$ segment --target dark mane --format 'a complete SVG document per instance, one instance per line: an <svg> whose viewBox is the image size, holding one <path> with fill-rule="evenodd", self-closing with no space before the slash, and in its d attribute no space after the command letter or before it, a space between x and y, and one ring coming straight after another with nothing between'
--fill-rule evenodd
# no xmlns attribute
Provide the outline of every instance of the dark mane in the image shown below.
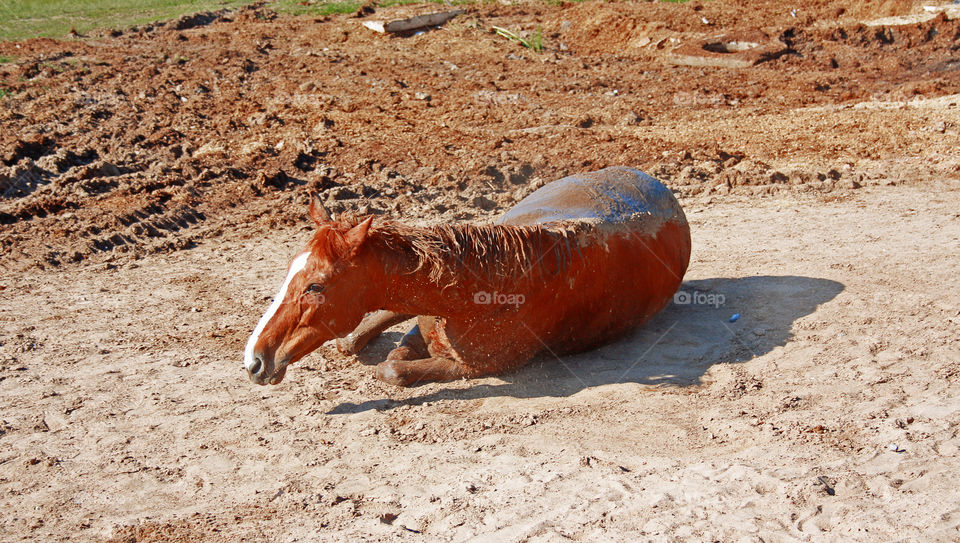
<svg viewBox="0 0 960 543"><path fill-rule="evenodd" d="M578 250L576 225L480 225L462 224L421 227L408 226L391 220L376 219L370 231L370 240L386 249L413 257L415 270L427 269L431 280L439 284L446 282L453 283L459 274L466 271L496 286L526 278L548 277L564 272ZM366 218L347 215L340 218L340 229L348 229Z"/></svg>

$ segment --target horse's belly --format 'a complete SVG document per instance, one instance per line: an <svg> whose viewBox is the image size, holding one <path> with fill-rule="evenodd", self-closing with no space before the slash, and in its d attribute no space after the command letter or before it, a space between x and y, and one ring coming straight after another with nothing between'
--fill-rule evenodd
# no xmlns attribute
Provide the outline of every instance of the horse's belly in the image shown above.
<svg viewBox="0 0 960 543"><path fill-rule="evenodd" d="M687 223L666 222L655 234L635 233L609 237L604 244L581 248L582 258L576 258L567 275L551 281L546 290L538 296L537 307L530 307L531 316L540 321L544 341L554 352L573 352L591 348L622 335L647 321L667 305L680 285L688 263L690 251L689 231Z"/></svg>

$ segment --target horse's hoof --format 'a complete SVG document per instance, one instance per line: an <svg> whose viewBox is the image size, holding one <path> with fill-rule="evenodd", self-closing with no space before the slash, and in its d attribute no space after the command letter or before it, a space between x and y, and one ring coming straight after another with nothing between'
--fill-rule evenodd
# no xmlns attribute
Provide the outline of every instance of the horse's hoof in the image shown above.
<svg viewBox="0 0 960 543"><path fill-rule="evenodd" d="M383 382L397 386L405 386L408 384L406 379L397 371L397 365L395 361L387 361L377 365L376 370L376 377Z"/></svg>
<svg viewBox="0 0 960 543"><path fill-rule="evenodd" d="M352 355L357 353L359 350L355 341L351 334L346 337L336 339L336 342L335 342L337 350L342 354L348 354Z"/></svg>

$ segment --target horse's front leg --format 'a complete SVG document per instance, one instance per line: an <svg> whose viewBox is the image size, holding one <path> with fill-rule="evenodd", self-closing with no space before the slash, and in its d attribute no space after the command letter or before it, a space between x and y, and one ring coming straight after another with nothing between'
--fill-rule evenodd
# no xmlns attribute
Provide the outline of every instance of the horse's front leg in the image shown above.
<svg viewBox="0 0 960 543"><path fill-rule="evenodd" d="M390 327L412 318L414 315L400 314L385 310L380 310L366 315L356 329L345 337L336 340L337 349L343 354L356 354L361 350L373 339L378 336L385 330Z"/></svg>
<svg viewBox="0 0 960 543"><path fill-rule="evenodd" d="M377 365L376 377L385 382L399 386L409 386L420 382L435 381L449 381L468 376L462 366L450 357L441 349L430 350L427 345L427 338L431 338L438 318L430 316L418 316L418 325L411 329L402 339L399 345L389 353L385 362Z"/></svg>
<svg viewBox="0 0 960 543"><path fill-rule="evenodd" d="M390 359L377 365L376 374L377 378L387 383L399 386L409 386L420 382L439 381L449 381L471 376L461 365L454 360L449 358L434 356L434 357L411 360Z"/></svg>

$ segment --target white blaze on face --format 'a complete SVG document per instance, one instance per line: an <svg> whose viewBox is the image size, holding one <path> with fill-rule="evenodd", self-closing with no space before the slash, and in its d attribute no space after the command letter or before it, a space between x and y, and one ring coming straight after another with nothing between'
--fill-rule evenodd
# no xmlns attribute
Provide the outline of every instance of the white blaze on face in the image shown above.
<svg viewBox="0 0 960 543"><path fill-rule="evenodd" d="M255 365L254 358L254 350L260 335L264 329L280 307L285 297L290 284L295 276L305 268L310 253L306 252L296 257L291 264L288 274L279 292L268 309L261 318L246 345L244 355L244 365L250 371Z"/></svg>

